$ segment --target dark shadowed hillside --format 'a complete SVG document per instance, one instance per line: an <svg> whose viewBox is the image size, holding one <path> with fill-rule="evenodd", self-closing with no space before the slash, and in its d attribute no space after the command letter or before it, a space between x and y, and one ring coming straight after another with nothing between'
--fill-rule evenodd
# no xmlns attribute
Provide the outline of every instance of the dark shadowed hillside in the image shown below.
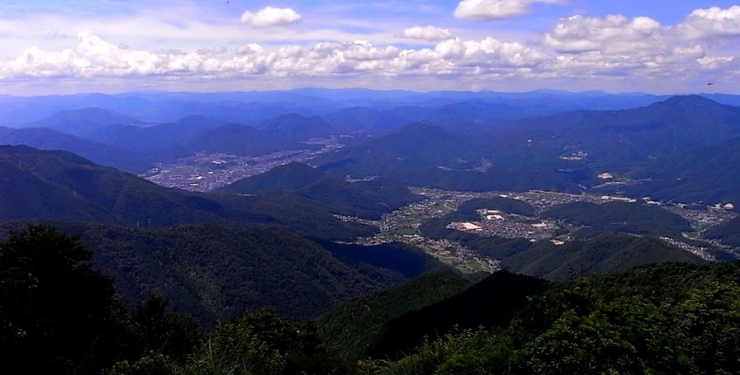
<svg viewBox="0 0 740 375"><path fill-rule="evenodd" d="M395 247L396 252L405 254L408 260L427 264L409 273L399 264L375 265L347 252L340 257L321 245L276 227L231 227L209 224L189 224L157 229L144 229L92 223L88 224L56 222L52 225L67 233L79 236L80 242L93 252L93 265L115 279L116 288L127 303L132 305L151 294L161 295L169 300L174 311L190 314L209 325L218 320L236 318L249 311L270 308L291 319L303 320L316 316L337 304L359 295L386 288L430 271L439 270L442 266L423 253L407 248ZM24 227L21 223L5 223L3 227L2 239L9 228ZM367 247L364 251L375 251L375 247Z"/></svg>
<svg viewBox="0 0 740 375"><path fill-rule="evenodd" d="M344 149L335 154L317 159L315 163L321 165L323 170L336 174L349 174L355 177L371 175L383 175L416 169L423 169L441 167L460 169L474 168L479 162L481 157L481 145L477 145L474 138L461 135L450 134L441 128L419 123L412 123L395 132L364 144Z"/></svg>
<svg viewBox="0 0 740 375"><path fill-rule="evenodd" d="M472 284L454 271L447 271L421 276L398 286L379 292L368 294L354 299L333 309L328 313L323 315L317 320L320 336L336 347L345 355L352 358L363 358L368 355L367 350L381 338L389 333L385 324L389 321L412 311L432 305L459 293Z"/></svg>
<svg viewBox="0 0 740 375"><path fill-rule="evenodd" d="M386 356L396 357L411 350L421 343L425 337L434 340L456 329L474 329L480 326L486 327L506 325L520 309L527 305L529 297L545 292L549 283L544 280L527 276L512 274L506 271L500 271L454 296L439 302L405 314L388 321L384 328L386 333L370 347L369 352L373 358L382 358Z"/></svg>
<svg viewBox="0 0 740 375"><path fill-rule="evenodd" d="M584 163L572 163L558 159L558 151L531 147L525 142L511 142L507 139L478 134L455 134L436 126L413 122L397 131L359 145L347 147L335 153L316 158L313 162L328 173L340 176L349 175L353 177L380 176L397 184L433 187L454 190L508 190L551 189L563 191L580 191L578 184L593 178Z"/></svg>

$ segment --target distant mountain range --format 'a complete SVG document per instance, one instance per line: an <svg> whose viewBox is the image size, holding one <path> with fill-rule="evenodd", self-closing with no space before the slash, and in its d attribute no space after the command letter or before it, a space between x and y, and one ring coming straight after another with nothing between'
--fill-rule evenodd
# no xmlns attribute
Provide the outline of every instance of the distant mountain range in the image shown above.
<svg viewBox="0 0 740 375"><path fill-rule="evenodd" d="M107 125L121 125L142 126L147 124L143 121L137 120L124 115L100 108L91 107L78 110L61 111L51 116L35 121L24 124L23 127L28 128L50 128L64 133L86 138L101 127Z"/></svg>
<svg viewBox="0 0 740 375"><path fill-rule="evenodd" d="M675 97L644 107L615 111L589 111L567 112L545 117L526 119L511 125L508 130L499 135L511 142L528 142L534 147L559 147L564 154L582 152L589 163L604 168L630 169L636 163L645 162L652 158L679 153L694 148L716 144L740 135L740 108L723 105L697 95Z"/></svg>
<svg viewBox="0 0 740 375"><path fill-rule="evenodd" d="M178 158L190 156L200 153L220 153L244 156L257 156L287 150L315 149L319 146L299 143L310 138L327 136L326 129L303 128L304 123L290 123L297 130L290 134L280 135L288 130L277 126L262 130L246 125L229 123L198 116L186 117L176 122L148 126L111 122L124 119L116 116L105 116L109 112L95 109L75 111L74 116L66 112L29 125L47 126L16 129L0 127L0 144L22 144L44 149L69 151L83 156L103 165L115 167L128 172L143 173L159 162L174 162ZM89 120L68 120L69 117L83 116L91 112L98 115L100 122Z"/></svg>
<svg viewBox="0 0 740 375"><path fill-rule="evenodd" d="M550 189L575 192L601 183L595 176L605 171L627 174L632 170L637 178L656 177L649 172L673 164L680 173L704 173L696 181L717 181L728 194L735 186L723 181L732 179L730 173L722 172L725 178L710 178L706 171L728 170L700 164L710 160L721 160L708 155L726 154L731 161L732 137L740 137L740 108L720 104L700 96L675 97L640 108L612 111L578 111L525 119L467 134L453 133L433 125L417 123L363 144L350 146L334 154L322 156L312 162L329 173L356 177L377 176L399 183L462 190L513 190ZM687 170L685 160L695 160L697 172ZM708 145L715 146L692 157L692 152ZM656 196L669 197L657 187L648 190L656 192ZM677 184L662 180L654 186L673 186ZM710 188L696 189L695 199ZM681 178L676 172L670 178ZM712 199L721 199L716 193Z"/></svg>
<svg viewBox="0 0 740 375"><path fill-rule="evenodd" d="M126 171L140 173L150 169L154 165L142 155L111 144L106 144L64 133L48 128L38 128L16 129L0 127L0 145L25 145L46 150L64 150L82 156L102 165L110 166Z"/></svg>
<svg viewBox="0 0 740 375"><path fill-rule="evenodd" d="M601 92L572 93L563 91L541 90L526 93L482 92L447 92L377 91L361 89L299 89L285 91L198 93L154 91L131 92L113 95L99 94L83 94L64 96L24 97L0 96L0 126L21 125L38 121L61 112L99 108L147 123L173 122L190 115L199 115L227 122L237 122L255 125L259 122L285 114L296 113L309 117L319 114L329 122L342 115L331 113L355 107L362 107L370 109L369 113L376 111L387 119L403 119L399 126L411 121L424 120L435 117L447 117L452 111L467 116L473 115L451 108L446 110L442 107L462 103L480 103L478 111L483 111L472 117L481 118L481 113L502 115L533 111L539 115L579 109L604 110L633 108L647 105L661 100L667 97L636 93L626 94L612 94ZM724 103L736 105L740 102L735 95L712 95L713 99ZM393 111L400 107L418 108L413 110ZM401 113L414 114L410 117ZM437 107L441 110L428 109Z"/></svg>
<svg viewBox="0 0 740 375"><path fill-rule="evenodd" d="M412 123L394 132L359 145L347 147L333 154L323 155L311 161L322 170L338 176L348 175L355 178L377 176L397 184L434 187L455 190L514 190L547 189L565 191L579 191L578 183L591 177L571 168L574 165L558 159L558 153L527 146L526 142L513 144L504 139L498 139L488 134L462 134L452 133L436 126L420 123ZM542 161L538 167L533 167L534 160Z"/></svg>
<svg viewBox="0 0 740 375"><path fill-rule="evenodd" d="M659 97L639 94L615 95L597 92L577 93L547 91L513 94L488 92L474 93L433 92L427 93L308 89L284 92L199 94L187 93L130 93L112 96L96 95L26 98L3 97L0 101L7 124L29 128L47 127L108 146L108 155L91 145L80 146L69 140L56 142L56 148L77 153L97 162L139 174L149 166L202 152L257 156L282 150L312 149L318 146L301 143L313 138L333 137L353 147L317 161L327 172L354 176L387 175L397 183L464 189L499 189L550 188L570 191L595 183L595 172L607 170L623 173L654 159L725 141L740 134L738 123L740 109L699 96ZM49 148L42 140L51 136L31 132L21 140L7 137L1 142ZM362 143L336 137L355 133L375 135L375 139ZM39 107L39 118L32 121L17 122L31 105ZM491 162L483 175L467 173L479 167L485 159ZM736 104L738 100L734 96L712 95L714 99ZM169 113L169 118L145 114L154 108ZM534 185L526 181L545 180ZM115 150L129 152L117 155Z"/></svg>

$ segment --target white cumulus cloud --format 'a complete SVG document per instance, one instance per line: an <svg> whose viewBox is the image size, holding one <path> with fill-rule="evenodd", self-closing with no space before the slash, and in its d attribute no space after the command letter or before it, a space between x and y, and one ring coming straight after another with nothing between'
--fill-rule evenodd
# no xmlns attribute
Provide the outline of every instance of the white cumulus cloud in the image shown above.
<svg viewBox="0 0 740 375"><path fill-rule="evenodd" d="M468 41L457 38L441 42L433 48L403 50L395 46L376 46L365 40L349 42L322 42L307 46L289 45L269 48L256 44L246 44L230 52L222 47L185 52L174 50L151 52L133 49L123 49L98 37L88 30L79 34L77 46L57 52L32 47L16 58L0 65L0 78L45 77L120 77L174 76L181 77L246 77L256 75L278 77L328 77L352 74L370 78L409 75L444 75L477 76L483 74L507 72L512 73L521 68L533 68L547 62L549 58L545 53L516 42L503 42L489 37L479 41Z"/></svg>
<svg viewBox="0 0 740 375"><path fill-rule="evenodd" d="M713 7L706 9L697 9L692 12L681 26L687 37L700 38L711 38L721 36L740 36L740 6L736 5L726 9L717 7Z"/></svg>
<svg viewBox="0 0 740 375"><path fill-rule="evenodd" d="M452 33L448 30L428 25L426 26L416 26L406 29L402 32L402 36L406 38L413 39L432 41L437 41L444 40L452 38Z"/></svg>
<svg viewBox="0 0 740 375"><path fill-rule="evenodd" d="M254 43L250 43L252 44L249 44L237 47L235 51L238 55L247 55L259 53L263 52L264 48L258 44Z"/></svg>
<svg viewBox="0 0 740 375"><path fill-rule="evenodd" d="M526 14L531 11L531 5L535 3L549 3L554 4L561 3L563 0L463 0L458 5L454 14L457 18L488 21L486 20L504 19Z"/></svg>
<svg viewBox="0 0 740 375"><path fill-rule="evenodd" d="M552 30L543 37L544 44L558 54L552 67L555 74L582 77L590 75L597 76L630 77L634 79L640 77L671 81L700 76L710 69L722 64L726 65L734 59L723 56L717 56L718 50L710 47L710 43L716 44L714 39L700 40L699 35L715 29L725 20L733 18L729 15L706 17L709 13L701 11L694 11L684 22L676 25L664 25L648 17L636 17L631 19L621 15L611 15L601 18L594 17L574 16L559 21ZM697 24L703 24L702 32L697 31ZM709 12L716 15L724 14L716 11ZM702 17L699 23L697 17Z"/></svg>
<svg viewBox="0 0 740 375"><path fill-rule="evenodd" d="M666 28L656 21L647 17L638 17L631 19L621 15L610 15L604 18L594 18L579 16L573 16L566 19L561 19L551 31L545 35L545 44L560 53L576 53L594 51L605 53L622 53L637 54L641 52L654 53L662 53L666 38Z"/></svg>
<svg viewBox="0 0 740 375"><path fill-rule="evenodd" d="M303 17L291 8L277 8L268 6L256 12L245 11L241 17L241 22L254 27L266 27L286 25L299 22Z"/></svg>
<svg viewBox="0 0 740 375"><path fill-rule="evenodd" d="M448 30L430 26L417 26L406 29L399 36L431 41L432 46L395 45L362 35L346 35L306 42L271 43L254 36L235 45L225 40L215 40L189 48L148 49L134 38L109 41L87 31L78 34L78 44L41 44L14 52L11 58L0 60L0 82L44 82L52 79L61 82L152 82L175 85L185 82L190 86L245 83L261 81L290 86L300 83L339 85L347 83L370 86L377 84L397 85L436 84L451 88L494 87L504 81L517 83L517 87L538 87L543 82L573 83L572 88L621 87L631 90L650 91L657 87L684 90L692 82L740 82L740 55L736 47L740 40L740 32L736 31L739 7L726 8L698 9L687 16L682 23L665 25L649 17L627 17L620 15L597 17L574 16L561 19L541 37L541 42L508 40L485 36L476 39L456 37ZM256 31L252 34L270 34L274 30ZM625 86L608 86L622 82ZM131 47L123 48L125 40Z"/></svg>

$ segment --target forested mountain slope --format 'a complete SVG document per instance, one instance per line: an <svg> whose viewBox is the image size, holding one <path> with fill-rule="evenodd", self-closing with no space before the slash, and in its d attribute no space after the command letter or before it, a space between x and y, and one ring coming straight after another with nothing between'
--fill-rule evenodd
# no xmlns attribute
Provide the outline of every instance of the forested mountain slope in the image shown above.
<svg viewBox="0 0 740 375"><path fill-rule="evenodd" d="M382 182L368 181L348 182L311 167L305 164L293 162L283 166L276 167L267 172L240 180L213 191L216 193L243 194L269 194L276 199L280 199L275 193L286 193L298 195L326 205L333 213L370 219L379 219L382 214L388 213L405 205L421 200L421 198L413 194L406 187L383 184Z"/></svg>
<svg viewBox="0 0 740 375"><path fill-rule="evenodd" d="M26 218L99 221L143 227L160 227L180 223L228 223L236 225L253 224L267 224L280 225L302 234L323 238L335 238L352 239L359 235L373 233L375 229L365 225L341 222L324 209L308 201L294 202L275 201L265 197L251 197L199 194L161 187L150 182L108 167L102 167L70 153L42 151L23 146L0 146L0 159L9 173L3 182L2 197L14 209L3 212L2 220Z"/></svg>

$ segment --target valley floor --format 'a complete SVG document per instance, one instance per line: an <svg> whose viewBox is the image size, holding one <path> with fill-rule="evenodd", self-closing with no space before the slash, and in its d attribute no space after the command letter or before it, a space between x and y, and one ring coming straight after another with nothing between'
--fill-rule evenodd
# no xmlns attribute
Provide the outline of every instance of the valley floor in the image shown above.
<svg viewBox="0 0 740 375"><path fill-rule="evenodd" d="M577 202L600 203L619 201L628 202L633 200L627 198L597 194L571 194L548 191L509 192L505 191L475 192L456 191L422 188L412 188L413 192L427 199L410 205L383 216L382 220L370 221L352 217L336 216L345 221L359 222L380 227L380 233L371 237L357 238L355 244L370 245L393 242L401 242L416 246L442 262L466 273L492 273L500 269L501 260L486 257L454 241L428 238L418 229L425 221L452 213L464 202L474 199L502 197L523 201L532 206L538 214L547 209L559 205ZM296 161L305 162L317 156L344 147L332 139L315 139L325 147L318 151L304 150L286 151L255 157L215 154L203 154L178 160L175 164L159 166L143 176L149 180L160 185L194 191L206 192L226 185L242 178L262 173L275 167ZM559 246L573 240L572 233L583 228L559 220L510 214L496 210L482 210L479 220L449 223L447 227L483 236L514 239L522 238L532 242L548 240ZM705 238L703 232L713 226L729 221L737 216L734 212L711 206L704 209L688 209L687 205L661 202L648 201L648 204L657 206L679 215L689 221L694 231L690 233L684 233L684 238L660 237L664 242L683 249L709 261L716 260L709 249L720 249L733 254L740 254L739 250Z"/></svg>
<svg viewBox="0 0 740 375"><path fill-rule="evenodd" d="M506 197L523 201L533 206L538 214L549 207L576 202L602 203L622 198L585 194L571 194L543 191L517 192L467 192L420 188L412 188L413 193L427 197L424 201L412 204L385 216L380 221L369 221L356 218L337 216L346 221L362 222L380 227L381 232L373 237L358 238L354 243L366 245L394 242L401 242L417 246L444 263L454 267L464 273L486 272L492 273L500 269L500 260L484 257L454 241L429 239L422 234L419 228L424 221L434 218L438 218L455 211L464 202L478 198ZM505 238L523 238L533 242L543 240L549 240L558 245L572 240L571 234L581 228L558 220L548 219L532 218L492 210L481 213L480 220L463 223L451 223L448 227L470 232L483 236L495 236ZM704 238L701 233L708 228L731 220L738 215L730 211L709 207L704 210L689 209L680 204L660 203L661 207L677 214L690 221L695 233L684 233L685 240L666 237L659 238L669 244L681 248L709 261L717 260L707 251L713 247L717 247L734 254L740 253L740 249L731 248ZM469 229L459 224L467 224Z"/></svg>
<svg viewBox="0 0 740 375"><path fill-rule="evenodd" d="M305 162L321 154L337 150L344 146L330 139L321 139L314 142L325 146L319 150L287 150L259 156L243 156L220 154L201 154L177 160L177 162L169 164L161 164L141 176L161 186L176 188L189 191L206 192L229 184L244 178L263 173L275 167L295 162Z"/></svg>

